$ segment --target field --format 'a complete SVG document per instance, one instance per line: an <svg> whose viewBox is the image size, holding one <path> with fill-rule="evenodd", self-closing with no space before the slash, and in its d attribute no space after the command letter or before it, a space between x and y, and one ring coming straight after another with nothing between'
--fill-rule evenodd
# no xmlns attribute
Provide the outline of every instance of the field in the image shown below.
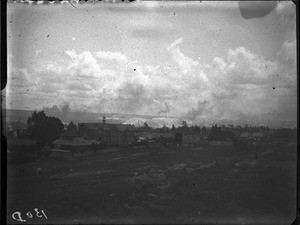
<svg viewBox="0 0 300 225"><path fill-rule="evenodd" d="M207 224L291 224L296 217L296 144L288 143L283 146L263 146L258 150L235 150L227 146L210 146L199 149L168 148L146 149L125 149L118 152L112 152L104 153L96 152L71 159L46 159L31 163L8 166L8 181L7 196L8 202L7 215L9 223L21 223L12 219L12 214L17 211L21 212L21 217L29 223L57 223L61 224L72 223L78 224L83 223L157 223L180 224L184 223ZM34 213L34 207L45 212L47 218L38 218ZM28 210L33 214L33 219L26 216ZM42 168L37 175L36 168Z"/></svg>

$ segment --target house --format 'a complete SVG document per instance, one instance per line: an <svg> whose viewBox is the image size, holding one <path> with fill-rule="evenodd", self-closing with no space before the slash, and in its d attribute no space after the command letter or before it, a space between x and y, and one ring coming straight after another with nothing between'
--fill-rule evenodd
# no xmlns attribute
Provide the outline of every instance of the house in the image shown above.
<svg viewBox="0 0 300 225"><path fill-rule="evenodd" d="M261 132L256 132L252 134L253 139L258 140L262 140L265 136L265 134Z"/></svg>
<svg viewBox="0 0 300 225"><path fill-rule="evenodd" d="M53 147L48 154L55 157L66 157L74 156L74 153L81 153L86 151L91 150L95 147L97 148L97 147L100 143L99 141L93 140L88 140L82 137L69 138L61 137L62 138L56 140L52 143Z"/></svg>
<svg viewBox="0 0 300 225"><path fill-rule="evenodd" d="M200 134L192 131L189 127L180 127L176 129L175 134L174 142L176 145L185 146L191 146L195 147L201 140Z"/></svg>
<svg viewBox="0 0 300 225"><path fill-rule="evenodd" d="M118 124L110 124L106 123L106 120L104 116L102 122L103 123L79 123L78 126L78 131L79 135L91 140L94 140L101 141L102 144L112 146L117 146L128 145L128 144L133 142L135 138L134 133L134 129L132 125Z"/></svg>
<svg viewBox="0 0 300 225"><path fill-rule="evenodd" d="M74 138L70 139L68 138L62 138L55 140L52 144L54 148L54 149L69 150L73 150L88 149L90 146L99 144L101 142L94 140L88 140L81 137Z"/></svg>
<svg viewBox="0 0 300 225"><path fill-rule="evenodd" d="M235 128L233 129L229 129L231 130L227 129L234 134L234 138L236 139L240 138L240 136L243 132L242 131Z"/></svg>
<svg viewBox="0 0 300 225"><path fill-rule="evenodd" d="M247 139L251 139L251 134L249 133L241 133L240 136L240 138L246 140Z"/></svg>
<svg viewBox="0 0 300 225"><path fill-rule="evenodd" d="M67 130L63 132L60 136L67 139L70 138L70 139L74 138L79 137L77 128L68 128Z"/></svg>

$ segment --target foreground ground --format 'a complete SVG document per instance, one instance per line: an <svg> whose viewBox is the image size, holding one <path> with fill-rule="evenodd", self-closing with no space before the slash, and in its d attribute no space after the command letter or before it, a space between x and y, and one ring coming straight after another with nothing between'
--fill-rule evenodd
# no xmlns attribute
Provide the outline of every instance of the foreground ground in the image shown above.
<svg viewBox="0 0 300 225"><path fill-rule="evenodd" d="M160 149L129 149L118 152L102 153L98 152L83 156L79 156L74 159L49 159L38 162L8 166L8 183L7 194L8 204L7 215L9 223L19 223L12 219L12 214L17 211L21 212L21 217L30 223L115 223L161 223L232 224L291 224L295 218L296 208L296 144L289 143L282 146L263 146L258 150L238 151L230 147L212 146L194 150L176 148ZM33 208L44 211L47 217L37 218ZM26 216L28 210L33 214L33 219ZM36 173L36 168L41 168L40 174Z"/></svg>

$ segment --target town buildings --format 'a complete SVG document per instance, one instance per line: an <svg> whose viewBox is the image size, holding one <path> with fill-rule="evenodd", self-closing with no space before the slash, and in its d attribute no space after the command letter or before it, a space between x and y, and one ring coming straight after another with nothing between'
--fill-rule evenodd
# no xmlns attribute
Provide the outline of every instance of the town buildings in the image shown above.
<svg viewBox="0 0 300 225"><path fill-rule="evenodd" d="M174 144L177 145L185 147L189 146L190 147L196 147L197 144L200 143L201 139L200 133L192 131L189 127L180 127L176 129L175 133Z"/></svg>
<svg viewBox="0 0 300 225"><path fill-rule="evenodd" d="M96 140L107 146L122 146L127 145L133 142L135 139L134 129L132 125L116 124L110 124L106 123L106 120L104 116L102 122L103 123L79 123L78 126L78 135L91 140Z"/></svg>

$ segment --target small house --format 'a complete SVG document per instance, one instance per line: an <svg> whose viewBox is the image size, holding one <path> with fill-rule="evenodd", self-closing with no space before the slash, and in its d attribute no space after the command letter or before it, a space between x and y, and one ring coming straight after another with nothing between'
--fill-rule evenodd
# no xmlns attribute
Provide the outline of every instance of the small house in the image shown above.
<svg viewBox="0 0 300 225"><path fill-rule="evenodd" d="M54 148L55 149L70 150L85 149L89 149L90 146L100 144L100 142L99 141L91 140L87 140L81 137L76 138L68 139L62 138L58 139L53 142L52 144Z"/></svg>
<svg viewBox="0 0 300 225"><path fill-rule="evenodd" d="M192 147L196 147L196 146L201 140L200 134L192 131L189 127L179 127L175 132L174 144L181 146L187 147L188 146Z"/></svg>
<svg viewBox="0 0 300 225"><path fill-rule="evenodd" d="M110 146L120 146L127 145L131 143L135 140L134 129L132 125L118 124L107 124L104 116L102 123L80 123L78 126L78 131L79 135L87 138L91 140L94 140L101 141L102 144Z"/></svg>
<svg viewBox="0 0 300 225"><path fill-rule="evenodd" d="M247 139L251 139L251 134L249 133L241 133L240 135L240 139L247 140Z"/></svg>
<svg viewBox="0 0 300 225"><path fill-rule="evenodd" d="M265 134L261 132L256 132L252 134L253 139L260 141L261 140L265 137Z"/></svg>

